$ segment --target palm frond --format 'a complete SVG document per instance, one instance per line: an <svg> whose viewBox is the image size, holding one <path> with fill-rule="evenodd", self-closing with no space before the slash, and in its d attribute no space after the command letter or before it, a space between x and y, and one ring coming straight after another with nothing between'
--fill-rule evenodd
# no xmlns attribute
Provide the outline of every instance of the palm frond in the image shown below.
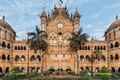
<svg viewBox="0 0 120 80"><path fill-rule="evenodd" d="M77 33L72 33L72 37L68 39L70 42L70 47L71 49L70 50L76 51L80 48L80 44L84 43L88 41L88 37L89 37L86 33L82 33L82 29L81 27Z"/></svg>

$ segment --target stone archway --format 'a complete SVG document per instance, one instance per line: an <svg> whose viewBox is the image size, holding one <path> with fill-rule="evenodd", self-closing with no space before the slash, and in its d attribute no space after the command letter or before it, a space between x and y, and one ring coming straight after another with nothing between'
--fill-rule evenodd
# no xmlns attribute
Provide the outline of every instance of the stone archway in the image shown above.
<svg viewBox="0 0 120 80"><path fill-rule="evenodd" d="M35 59L36 59L34 55L33 55L30 57L30 61L35 61Z"/></svg>
<svg viewBox="0 0 120 80"><path fill-rule="evenodd" d="M25 72L25 68L23 67L21 67L21 72Z"/></svg>
<svg viewBox="0 0 120 80"><path fill-rule="evenodd" d="M116 72L115 68L113 67L112 66L111 70L113 73Z"/></svg>
<svg viewBox="0 0 120 80"><path fill-rule="evenodd" d="M80 67L80 71L83 71L85 69L82 67Z"/></svg>
<svg viewBox="0 0 120 80"><path fill-rule="evenodd" d="M119 66L118 71L120 74L120 68Z"/></svg>
<svg viewBox="0 0 120 80"><path fill-rule="evenodd" d="M41 72L40 67L37 67L37 70L36 70L39 74Z"/></svg>
<svg viewBox="0 0 120 80"><path fill-rule="evenodd" d="M98 67L96 67L95 72L99 72L100 70L100 68Z"/></svg>
<svg viewBox="0 0 120 80"><path fill-rule="evenodd" d="M2 60L6 60L6 57L4 53L2 56Z"/></svg>
<svg viewBox="0 0 120 80"><path fill-rule="evenodd" d="M5 72L6 73L10 72L9 71L9 67L6 67Z"/></svg>

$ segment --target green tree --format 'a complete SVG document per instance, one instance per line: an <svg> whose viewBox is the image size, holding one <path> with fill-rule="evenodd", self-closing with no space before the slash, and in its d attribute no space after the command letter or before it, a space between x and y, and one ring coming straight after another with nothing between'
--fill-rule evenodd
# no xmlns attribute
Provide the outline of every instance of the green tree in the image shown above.
<svg viewBox="0 0 120 80"><path fill-rule="evenodd" d="M102 56L102 51L100 50L93 50L93 53L91 53L91 56L89 61L91 62L91 74L92 78L93 76L94 70L93 72L94 63L97 57L98 58Z"/></svg>
<svg viewBox="0 0 120 80"><path fill-rule="evenodd" d="M109 80L111 78L112 74L109 70L108 68L104 67L103 66L100 72L96 74L97 77L103 80Z"/></svg>
<svg viewBox="0 0 120 80"><path fill-rule="evenodd" d="M41 65L42 63L41 71L43 71L43 57L44 53L46 53L48 47L47 38L47 33L44 31L39 30L37 26L36 27L36 31L28 34L28 35L30 38L28 40L30 47L30 49L32 49L36 52L34 53L39 53L41 56Z"/></svg>
<svg viewBox="0 0 120 80"><path fill-rule="evenodd" d="M77 58L76 60L77 64L77 75L79 71L79 56L78 51L80 47L81 44L83 44L88 41L88 36L85 32L84 34L81 27L78 32L73 32L72 35L73 36L69 39L70 43L70 49L73 53L77 53L75 54Z"/></svg>

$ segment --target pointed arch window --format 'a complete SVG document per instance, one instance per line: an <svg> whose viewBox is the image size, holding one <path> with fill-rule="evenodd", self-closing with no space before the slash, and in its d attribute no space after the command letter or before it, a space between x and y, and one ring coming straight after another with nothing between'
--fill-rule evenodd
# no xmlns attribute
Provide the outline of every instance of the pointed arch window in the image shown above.
<svg viewBox="0 0 120 80"><path fill-rule="evenodd" d="M115 60L119 60L119 55L117 54L115 54Z"/></svg>
<svg viewBox="0 0 120 80"><path fill-rule="evenodd" d="M115 42L115 47L119 47L119 43L117 42Z"/></svg>

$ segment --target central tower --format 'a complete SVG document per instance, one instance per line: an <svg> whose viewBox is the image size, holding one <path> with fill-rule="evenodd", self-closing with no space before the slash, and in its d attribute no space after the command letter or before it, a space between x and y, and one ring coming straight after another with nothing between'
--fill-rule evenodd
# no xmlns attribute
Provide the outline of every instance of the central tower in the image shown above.
<svg viewBox="0 0 120 80"><path fill-rule="evenodd" d="M74 14L71 14L69 13L67 8L65 7L57 7L55 6L51 13L52 14L49 14L45 11L43 11L40 18L41 18L41 29L42 31L46 31L48 34L48 45L49 43L47 54L44 55L44 70L48 70L50 68L61 69L65 70L69 68L70 69L74 71L75 69L75 57L73 53L72 54L70 50L69 49L69 40L68 40L71 36L72 33L77 31L79 30L80 22L80 14L78 10L76 10Z"/></svg>

